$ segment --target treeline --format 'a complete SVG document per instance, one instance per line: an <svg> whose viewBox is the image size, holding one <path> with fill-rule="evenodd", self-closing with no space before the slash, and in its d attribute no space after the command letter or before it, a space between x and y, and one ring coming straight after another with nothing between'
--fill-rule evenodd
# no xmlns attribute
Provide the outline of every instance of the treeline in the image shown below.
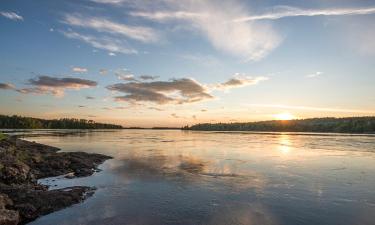
<svg viewBox="0 0 375 225"><path fill-rule="evenodd" d="M12 116L0 115L0 129L122 129L122 126L118 125L102 123L97 123L92 120L70 118L56 119L49 120L36 118L18 116L14 115Z"/></svg>
<svg viewBox="0 0 375 225"><path fill-rule="evenodd" d="M285 120L283 121L279 120L256 122L234 123L214 123L216 124L206 123L183 127L182 129L189 130L216 131L250 131L283 132L326 132L349 133L375 133L375 117L358 117L336 118L318 118L294 120Z"/></svg>

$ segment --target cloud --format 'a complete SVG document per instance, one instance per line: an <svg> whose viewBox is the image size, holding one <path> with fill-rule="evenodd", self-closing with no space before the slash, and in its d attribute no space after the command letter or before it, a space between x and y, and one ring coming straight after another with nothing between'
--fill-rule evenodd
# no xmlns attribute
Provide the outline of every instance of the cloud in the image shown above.
<svg viewBox="0 0 375 225"><path fill-rule="evenodd" d="M16 21L23 21L23 17L19 15L14 12L10 12L0 11L0 15L8 19Z"/></svg>
<svg viewBox="0 0 375 225"><path fill-rule="evenodd" d="M77 78L58 78L47 76L40 76L35 79L29 79L29 83L32 85L39 86L48 87L65 88L78 89L83 88L87 88L97 86L97 82L89 80Z"/></svg>
<svg viewBox="0 0 375 225"><path fill-rule="evenodd" d="M192 79L188 78L184 78L180 79L174 79L170 81L139 82L120 83L108 86L107 89L113 91L121 92L127 94L123 96L118 96L114 98L118 101L140 102L151 102L157 104L166 104L171 103L178 104L191 103L213 98L207 91L208 91L205 87L196 81Z"/></svg>
<svg viewBox="0 0 375 225"><path fill-rule="evenodd" d="M32 88L27 88L17 89L16 91L23 94L36 94L40 95L49 94L53 95L57 97L63 97L64 95L64 90L62 89L55 89L48 87L30 87Z"/></svg>
<svg viewBox="0 0 375 225"><path fill-rule="evenodd" d="M236 1L221 1L219 5L216 1L165 1L168 10L160 11L156 11L151 8L147 10L131 12L130 15L158 22L167 22L176 23L176 21L182 22L189 27L199 31L216 49L239 57L247 61L252 60L259 60L267 55L281 43L281 36L268 24L262 23L232 23L233 20L247 16L247 9Z"/></svg>
<svg viewBox="0 0 375 225"><path fill-rule="evenodd" d="M238 73L237 72L234 77L225 82L219 84L215 86L215 88L220 89L228 89L246 86L251 85L255 85L262 81L268 80L269 78L261 76L255 77L251 77L242 75Z"/></svg>
<svg viewBox="0 0 375 225"><path fill-rule="evenodd" d="M181 117L174 113L173 113L169 115L173 116L171 117L177 118L181 118Z"/></svg>
<svg viewBox="0 0 375 225"><path fill-rule="evenodd" d="M111 54L115 54L112 52L116 52L126 54L138 54L137 50L134 49L130 47L126 41L119 39L115 39L110 37L104 36L96 36L86 35L71 31L60 31L65 37L82 41L88 44L89 44L95 48L106 50L111 52Z"/></svg>
<svg viewBox="0 0 375 225"><path fill-rule="evenodd" d="M18 89L17 91L24 94L51 94L58 97L63 97L65 89L71 89L78 90L84 88L88 88L97 86L97 82L89 80L76 78L58 78L47 76L40 76L34 79L29 79L28 84L34 86L28 88Z"/></svg>
<svg viewBox="0 0 375 225"><path fill-rule="evenodd" d="M310 74L306 75L307 78L315 78L322 75L324 73L322 72L317 71L317 72Z"/></svg>
<svg viewBox="0 0 375 225"><path fill-rule="evenodd" d="M255 77L244 76L243 74L236 73L234 77L225 82L217 84L211 84L205 85L201 84L195 80L190 78L172 79L168 81L151 81L153 82L134 80L133 82L125 83L119 83L107 86L107 89L116 92L124 93L127 95L114 97L116 101L126 101L134 105L137 102L149 102L161 105L164 104L181 104L197 102L215 98L210 93L211 91L218 90L226 90L251 85L255 85L262 81L269 79L261 76ZM130 72L125 69L124 71L129 74L123 75L122 80L131 81L135 78ZM200 110L204 112L208 110Z"/></svg>
<svg viewBox="0 0 375 225"><path fill-rule="evenodd" d="M115 74L118 78L118 79L126 81L138 81L135 78L134 74L130 73L132 72L126 69L120 69L115 72Z"/></svg>
<svg viewBox="0 0 375 225"><path fill-rule="evenodd" d="M9 90L14 90L15 88L15 86L13 84L9 83L0 83L0 89Z"/></svg>
<svg viewBox="0 0 375 225"><path fill-rule="evenodd" d="M272 12L258 15L254 15L242 17L232 20L235 22L245 22L259 20L274 20L283 18L288 17L307 16L311 17L312 16L335 16L356 15L360 15L375 14L375 7L363 8L342 8L320 9L303 9L295 7L285 6L277 6L272 9Z"/></svg>
<svg viewBox="0 0 375 225"><path fill-rule="evenodd" d="M142 75L138 77L143 80L154 80L160 77L158 76L154 76L146 75Z"/></svg>
<svg viewBox="0 0 375 225"><path fill-rule="evenodd" d="M114 22L110 20L105 18L93 17L84 17L80 15L73 15L69 14L65 16L63 22L72 26L74 26L93 29L99 32L108 33L118 35L135 40L147 43L159 41L159 36L157 32L151 28L147 27L139 26L132 26Z"/></svg>
<svg viewBox="0 0 375 225"><path fill-rule="evenodd" d="M73 72L80 73L84 73L88 72L88 69L87 68L79 67L73 67L72 70Z"/></svg>
<svg viewBox="0 0 375 225"><path fill-rule="evenodd" d="M106 69L100 69L99 72L101 75L107 75L108 74L108 70Z"/></svg>
<svg viewBox="0 0 375 225"><path fill-rule="evenodd" d="M165 111L163 109L155 107L148 107L148 109L152 110L161 111Z"/></svg>

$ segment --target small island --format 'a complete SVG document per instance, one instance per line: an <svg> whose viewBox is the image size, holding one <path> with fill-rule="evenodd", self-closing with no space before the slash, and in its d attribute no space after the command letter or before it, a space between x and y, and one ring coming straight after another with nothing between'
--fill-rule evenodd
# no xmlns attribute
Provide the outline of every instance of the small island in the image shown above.
<svg viewBox="0 0 375 225"><path fill-rule="evenodd" d="M106 160L112 158L104 155L81 152L58 152L60 149L54 147L27 141L0 133L0 224L8 225L23 224L34 220L40 216L56 211L80 202L93 194L95 189L94 187L78 186L54 190L49 190L47 185L38 184L37 180L43 178L65 175L69 178L78 177L89 176L98 170L98 166Z"/></svg>

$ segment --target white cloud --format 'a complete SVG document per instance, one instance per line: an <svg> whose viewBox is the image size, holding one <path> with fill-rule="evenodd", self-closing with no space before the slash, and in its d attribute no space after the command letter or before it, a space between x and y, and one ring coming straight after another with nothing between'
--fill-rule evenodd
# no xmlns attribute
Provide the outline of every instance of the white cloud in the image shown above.
<svg viewBox="0 0 375 225"><path fill-rule="evenodd" d="M136 81L134 74L130 73L132 72L126 69L120 69L116 71L115 74L116 75L118 79L126 81Z"/></svg>
<svg viewBox="0 0 375 225"><path fill-rule="evenodd" d="M307 78L314 78L322 75L324 73L322 72L318 72L320 71L310 74L306 75Z"/></svg>
<svg viewBox="0 0 375 225"><path fill-rule="evenodd" d="M16 21L23 21L23 17L13 12L10 12L0 11L0 15L8 19Z"/></svg>
<svg viewBox="0 0 375 225"><path fill-rule="evenodd" d="M254 23L236 23L230 22L237 18L246 16L247 12L243 6L239 2L231 1L221 2L218 5L216 1L166 1L169 11L153 11L150 9L147 11L132 12L130 15L160 22L176 22L176 18L184 22L188 25L200 31L215 48L219 50L242 58L246 60L258 60L264 57L277 47L281 40L281 38L275 30L270 25Z"/></svg>
<svg viewBox="0 0 375 225"><path fill-rule="evenodd" d="M95 37L90 35L86 35L71 31L61 31L62 34L67 37L72 39L76 39L84 42L88 44L89 44L95 48L101 49L109 51L114 54L113 52L115 52L127 54L138 54L137 50L134 49L129 46L128 45L125 41L108 37Z"/></svg>
<svg viewBox="0 0 375 225"><path fill-rule="evenodd" d="M272 12L258 15L252 15L243 17L239 17L232 21L237 22L243 22L259 20L274 20L283 18L287 17L306 16L335 16L354 15L358 15L375 14L375 7L363 8L342 8L320 9L303 9L295 7L285 6L278 6L273 8Z"/></svg>
<svg viewBox="0 0 375 225"><path fill-rule="evenodd" d="M87 68L79 67L73 67L72 70L73 72L80 73L84 73L88 72L88 69Z"/></svg>
<svg viewBox="0 0 375 225"><path fill-rule="evenodd" d="M159 37L156 31L151 28L147 27L139 26L132 26L114 22L105 18L93 17L85 17L77 15L73 15L67 14L64 19L63 22L72 26L74 26L93 29L99 32L102 32L119 35L135 40L148 43L150 42L154 42L158 41Z"/></svg>

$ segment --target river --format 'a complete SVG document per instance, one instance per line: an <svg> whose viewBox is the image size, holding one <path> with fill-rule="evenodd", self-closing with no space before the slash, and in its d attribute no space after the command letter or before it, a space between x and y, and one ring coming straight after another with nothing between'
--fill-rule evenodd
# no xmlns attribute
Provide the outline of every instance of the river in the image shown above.
<svg viewBox="0 0 375 225"><path fill-rule="evenodd" d="M30 225L49 225L104 224L108 225L139 224L281 224L314 225L318 224L363 225L375 224L375 136L368 135L313 134L279 133L220 132L208 132L169 130L121 130L117 131L95 131L66 135L45 135L25 138L26 139L58 147L65 151L81 151L106 154L115 157L100 166L102 171L89 177L72 179L58 178L50 178L39 181L55 188L83 185L97 187L95 194L83 202L42 217L30 223Z"/></svg>

